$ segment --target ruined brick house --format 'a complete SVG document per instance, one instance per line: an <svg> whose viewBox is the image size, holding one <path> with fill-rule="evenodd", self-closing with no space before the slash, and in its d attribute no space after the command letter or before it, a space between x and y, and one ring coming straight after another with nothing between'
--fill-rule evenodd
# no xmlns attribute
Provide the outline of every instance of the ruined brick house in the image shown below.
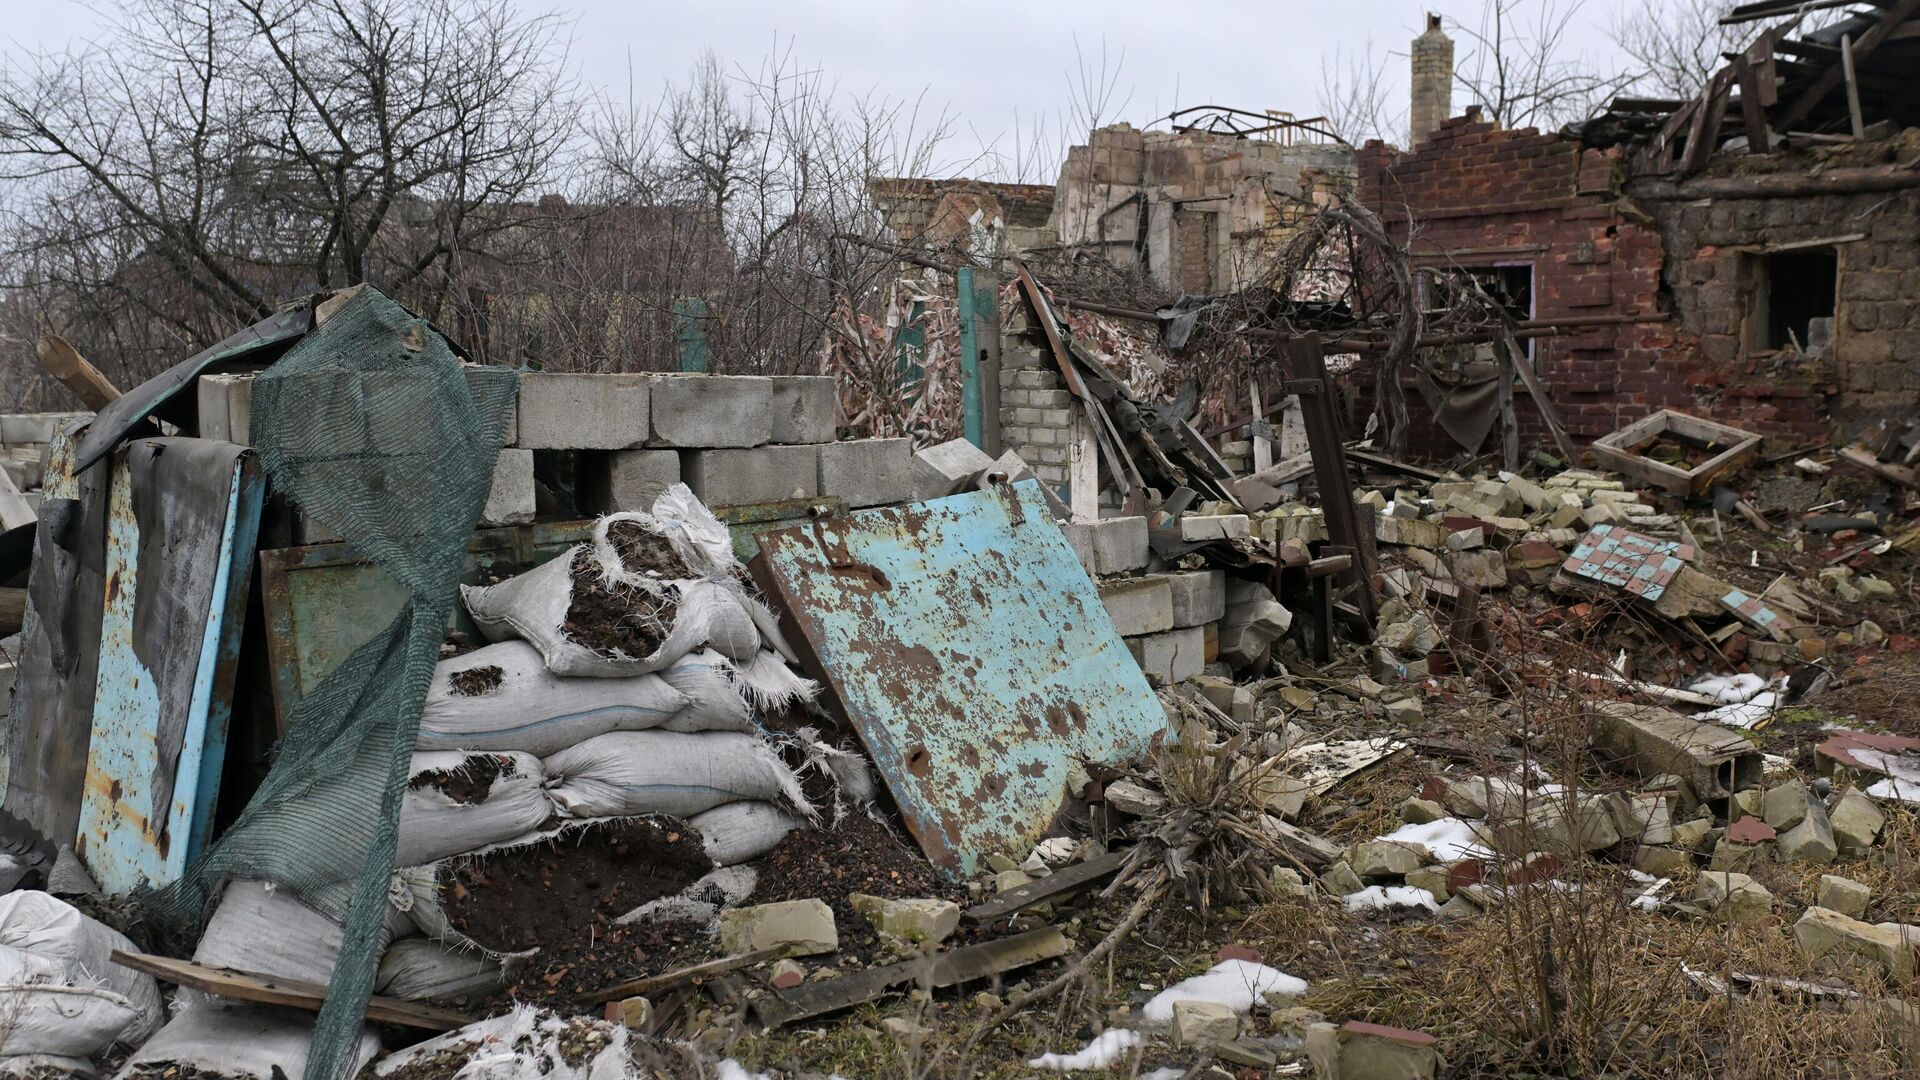
<svg viewBox="0 0 1920 1080"><path fill-rule="evenodd" d="M1869 14L1799 42L1771 29L1693 102L1617 102L1615 112L1568 134L1498 129L1474 111L1421 128L1446 114L1448 73L1435 62L1437 25L1416 42L1412 149L1370 142L1358 154L1358 194L1408 239L1423 281L1462 270L1505 291L1520 316L1543 320L1665 315L1665 321L1581 327L1532 342L1532 360L1574 438L1587 441L1663 407L1748 427L1782 446L1853 435L1884 417L1910 414L1920 399L1920 137L1914 96L1871 92L1894 72L1915 70L1920 24L1906 22L1874 35L1892 17ZM1855 136L1843 86L1830 85L1825 66L1786 57L1838 59L1834 44L1849 34L1869 124ZM1416 402L1414 448L1435 453L1458 452L1430 423ZM1537 440L1545 434L1537 413L1521 404L1522 431Z"/></svg>

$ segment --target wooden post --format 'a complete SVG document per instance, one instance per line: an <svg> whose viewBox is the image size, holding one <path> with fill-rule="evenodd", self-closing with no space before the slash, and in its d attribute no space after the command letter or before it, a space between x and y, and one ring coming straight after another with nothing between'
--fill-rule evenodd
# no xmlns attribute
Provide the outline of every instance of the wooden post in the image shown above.
<svg viewBox="0 0 1920 1080"><path fill-rule="evenodd" d="M1093 521L1099 519L1099 449L1092 422L1083 402L1075 402L1072 408L1072 431L1069 473L1069 505L1074 522Z"/></svg>
<svg viewBox="0 0 1920 1080"><path fill-rule="evenodd" d="M1252 447L1253 473L1262 473L1273 465L1272 443L1268 435L1271 427L1266 420L1260 386L1257 379L1250 379L1248 388L1252 419L1249 425L1249 430Z"/></svg>
<svg viewBox="0 0 1920 1080"><path fill-rule="evenodd" d="M999 344L998 279L993 273L965 266L956 269L956 283L960 339L963 406L963 434L971 442L991 455L998 456L1002 449L998 418L998 348Z"/></svg>
<svg viewBox="0 0 1920 1080"><path fill-rule="evenodd" d="M1843 76L1850 115L1852 135L1856 140L1864 137L1865 125L1858 84L1856 77L1852 38L1850 34L1842 37L1840 46Z"/></svg>
<svg viewBox="0 0 1920 1080"><path fill-rule="evenodd" d="M45 369L64 385L89 408L97 411L121 396L120 391L70 344L58 335L46 335L37 340L36 351Z"/></svg>

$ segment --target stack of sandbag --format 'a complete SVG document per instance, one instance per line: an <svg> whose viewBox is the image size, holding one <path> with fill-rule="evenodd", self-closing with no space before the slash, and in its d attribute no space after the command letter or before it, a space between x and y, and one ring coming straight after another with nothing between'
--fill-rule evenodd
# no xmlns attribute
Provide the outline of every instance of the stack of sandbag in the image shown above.
<svg viewBox="0 0 1920 1080"><path fill-rule="evenodd" d="M527 955L490 952L452 929L437 903L444 872L462 857L550 843L590 823L652 815L682 818L701 835L708 858L722 868L755 859L815 816L796 777L755 723L754 709L781 705L813 693L813 685L790 670L774 618L747 592L725 528L681 484L663 494L650 513L620 513L599 520L591 540L505 582L462 590L469 613L491 644L438 665L424 706L409 786L402 800L395 896L427 940L400 943L384 959L376 986L393 997L444 998L473 994L506 979Z"/></svg>
<svg viewBox="0 0 1920 1080"><path fill-rule="evenodd" d="M159 988L152 977L115 964L110 958L113 950L136 951L131 940L45 892L17 891L0 898L0 1075L23 1075L36 1070L73 1075L92 1075L94 1062L116 1046L137 1046L161 1026L164 1012Z"/></svg>

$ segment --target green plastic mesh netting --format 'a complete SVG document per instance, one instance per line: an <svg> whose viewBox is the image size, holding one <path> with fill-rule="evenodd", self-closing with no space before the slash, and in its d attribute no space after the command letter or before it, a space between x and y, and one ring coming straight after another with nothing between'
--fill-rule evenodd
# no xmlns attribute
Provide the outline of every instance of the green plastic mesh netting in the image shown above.
<svg viewBox="0 0 1920 1080"><path fill-rule="evenodd" d="M250 434L272 485L401 583L409 599L388 627L354 652L294 705L284 741L261 788L228 832L158 904L178 917L198 919L221 882L253 878L281 883L317 906L333 907L349 895L342 948L316 1027L306 1080L337 1080L348 1070L373 982L396 845L399 807L423 703L472 538L514 406L518 374L509 368L462 368L445 340L426 322L370 287L362 288L253 383Z"/></svg>

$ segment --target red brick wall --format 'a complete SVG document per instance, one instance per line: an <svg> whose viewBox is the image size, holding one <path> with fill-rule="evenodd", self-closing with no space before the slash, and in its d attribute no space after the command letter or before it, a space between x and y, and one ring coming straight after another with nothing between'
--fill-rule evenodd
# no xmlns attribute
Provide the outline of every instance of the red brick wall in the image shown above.
<svg viewBox="0 0 1920 1080"><path fill-rule="evenodd" d="M1415 259L1448 253L1458 265L1532 262L1536 319L1660 312L1672 307L1661 277L1666 259L1660 234L1645 216L1622 213L1618 151L1581 149L1578 143L1530 129L1504 130L1464 117L1448 120L1431 140L1406 153L1373 141L1358 152L1359 196L1405 239L1409 215L1415 224ZM1702 358L1697 342L1672 322L1597 327L1535 340L1536 371L1576 442L1590 441L1659 408L1672 407L1784 438L1801 438L1820 430L1819 400L1804 388L1767 387ZM1425 404L1410 390L1409 407L1415 415L1410 450L1442 457L1459 451L1426 416ZM1551 445L1538 412L1523 392L1517 404L1525 443Z"/></svg>

